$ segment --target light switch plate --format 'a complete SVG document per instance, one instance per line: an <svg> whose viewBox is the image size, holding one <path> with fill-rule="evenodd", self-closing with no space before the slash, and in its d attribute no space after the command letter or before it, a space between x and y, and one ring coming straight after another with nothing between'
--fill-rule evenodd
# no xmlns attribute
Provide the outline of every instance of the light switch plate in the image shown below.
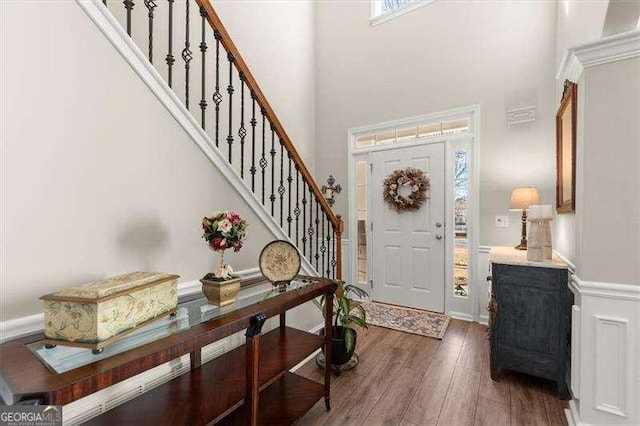
<svg viewBox="0 0 640 426"><path fill-rule="evenodd" d="M509 216L505 215L496 215L495 218L495 227L498 228L504 228L509 227Z"/></svg>

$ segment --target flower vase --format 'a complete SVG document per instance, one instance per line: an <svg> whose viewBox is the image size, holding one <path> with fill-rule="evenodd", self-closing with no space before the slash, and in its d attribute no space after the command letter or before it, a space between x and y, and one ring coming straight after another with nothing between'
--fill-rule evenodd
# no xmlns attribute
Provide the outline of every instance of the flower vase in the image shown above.
<svg viewBox="0 0 640 426"><path fill-rule="evenodd" d="M224 306L233 303L240 288L241 281L240 277L234 277L231 275L232 269L229 265L224 265L224 252L221 253L219 268L215 272L206 274L200 281L202 284L202 289L208 301L212 304L220 306Z"/></svg>

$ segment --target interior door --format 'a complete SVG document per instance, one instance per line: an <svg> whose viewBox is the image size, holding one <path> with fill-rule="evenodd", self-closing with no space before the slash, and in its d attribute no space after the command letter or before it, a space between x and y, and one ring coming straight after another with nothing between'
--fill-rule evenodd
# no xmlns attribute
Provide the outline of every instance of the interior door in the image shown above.
<svg viewBox="0 0 640 426"><path fill-rule="evenodd" d="M445 171L444 143L431 144L372 152L372 214L373 260L373 297L375 301L439 312L444 312L445 266ZM418 168L426 173L430 183L430 188L427 192L427 199L418 211L397 213L384 202L382 189L385 178L394 171L409 167Z"/></svg>

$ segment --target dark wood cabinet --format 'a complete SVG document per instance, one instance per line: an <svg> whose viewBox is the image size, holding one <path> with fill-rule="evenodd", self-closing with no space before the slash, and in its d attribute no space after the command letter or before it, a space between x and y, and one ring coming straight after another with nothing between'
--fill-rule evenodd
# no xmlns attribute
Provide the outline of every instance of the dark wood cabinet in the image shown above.
<svg viewBox="0 0 640 426"><path fill-rule="evenodd" d="M491 376L495 381L503 369L512 370L555 381L557 386L559 396L566 400L569 396L566 380L569 358L568 354L570 327L570 307L567 302L568 280L568 270L560 260L532 264L526 261L526 252L516 253L508 253L506 248L500 248L491 254L491 300L490 304L491 356ZM519 262L517 256L523 259Z"/></svg>

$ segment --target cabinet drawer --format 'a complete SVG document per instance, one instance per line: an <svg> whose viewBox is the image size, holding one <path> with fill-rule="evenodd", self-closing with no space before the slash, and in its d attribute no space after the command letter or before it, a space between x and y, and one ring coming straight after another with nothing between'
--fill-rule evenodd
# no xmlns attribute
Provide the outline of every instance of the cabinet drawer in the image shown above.
<svg viewBox="0 0 640 426"><path fill-rule="evenodd" d="M566 269L560 269L520 266L500 264L492 264L492 288L496 291L502 285L506 284L533 287L543 288L565 292L568 277L568 273Z"/></svg>

